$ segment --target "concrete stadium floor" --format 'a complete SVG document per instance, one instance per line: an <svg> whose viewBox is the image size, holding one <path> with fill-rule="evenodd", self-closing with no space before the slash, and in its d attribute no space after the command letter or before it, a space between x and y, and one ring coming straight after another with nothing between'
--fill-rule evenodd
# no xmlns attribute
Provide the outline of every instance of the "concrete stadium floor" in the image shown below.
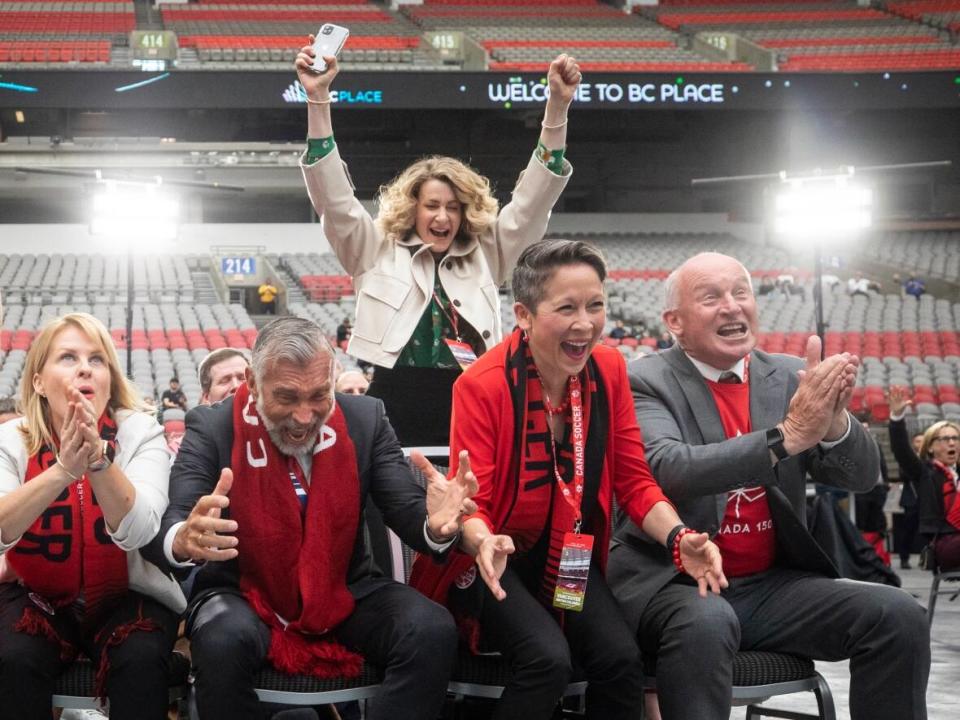
<svg viewBox="0 0 960 720"><path fill-rule="evenodd" d="M936 605L931 635L932 662L927 694L928 720L956 720L960 715L960 598L950 601L951 595L939 595ZM816 662L817 669L829 683L834 699L838 720L849 720L849 662ZM916 568L918 557L913 557L914 570L899 570L894 566L901 578L903 588L915 596L926 608L933 574ZM803 712L816 712L816 702L813 693L805 692L770 699L765 705L773 708ZM744 720L746 708L738 707L731 712L730 720ZM941 589L952 588L954 592L960 591L960 582L941 583Z"/></svg>

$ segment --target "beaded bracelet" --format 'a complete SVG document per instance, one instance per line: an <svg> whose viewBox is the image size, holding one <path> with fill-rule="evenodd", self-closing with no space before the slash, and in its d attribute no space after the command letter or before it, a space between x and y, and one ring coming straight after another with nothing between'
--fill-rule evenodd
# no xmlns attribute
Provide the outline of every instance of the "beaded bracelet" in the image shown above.
<svg viewBox="0 0 960 720"><path fill-rule="evenodd" d="M681 574L686 572L681 558L680 545L683 537L688 534L697 532L689 527L684 527L675 535L672 545L672 557L674 565Z"/></svg>
<svg viewBox="0 0 960 720"><path fill-rule="evenodd" d="M327 99L323 100L316 100L306 97L306 101L308 104L319 105L326 105L332 103L332 97L328 97Z"/></svg>

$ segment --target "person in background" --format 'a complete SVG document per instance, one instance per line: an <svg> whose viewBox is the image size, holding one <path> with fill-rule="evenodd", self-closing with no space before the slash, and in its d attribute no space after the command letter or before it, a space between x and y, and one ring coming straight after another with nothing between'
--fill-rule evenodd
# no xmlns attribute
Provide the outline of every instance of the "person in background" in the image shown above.
<svg viewBox="0 0 960 720"><path fill-rule="evenodd" d="M666 350L673 346L674 340L669 331L664 330L657 341L656 346L657 350Z"/></svg>
<svg viewBox="0 0 960 720"><path fill-rule="evenodd" d="M894 551L899 556L901 569L911 569L910 556L917 549L919 524L918 501L915 486L904 479L904 472L898 463L901 491L898 503L898 510L892 513L892 519L894 543ZM915 454L919 455L923 442L923 433L916 433L911 439L911 445Z"/></svg>
<svg viewBox="0 0 960 720"><path fill-rule="evenodd" d="M0 399L0 424L7 422L9 420L17 418L21 416L16 407L16 401L12 398L4 397Z"/></svg>
<svg viewBox="0 0 960 720"><path fill-rule="evenodd" d="M859 295L869 297L869 280L863 276L860 271L856 271L853 276L848 279L847 286L847 293L852 296Z"/></svg>
<svg viewBox="0 0 960 720"><path fill-rule="evenodd" d="M199 381L201 386L201 404L208 405L216 403L235 393L238 388L246 382L246 373L249 363L245 354L240 350L233 348L220 348L207 355L201 363L198 370Z"/></svg>
<svg viewBox="0 0 960 720"><path fill-rule="evenodd" d="M343 350L345 350L352 334L352 323L349 317L344 317L343 321L336 327L336 337L337 347Z"/></svg>
<svg viewBox="0 0 960 720"><path fill-rule="evenodd" d="M179 409L185 412L187 408L187 399L180 387L179 379L176 377L172 377L169 382L169 388L162 393L161 398L161 402L162 410L175 409Z"/></svg>
<svg viewBox="0 0 960 720"><path fill-rule="evenodd" d="M278 294L278 290L269 278L258 287L258 295L260 300L262 312L269 315L276 315L276 297Z"/></svg>
<svg viewBox="0 0 960 720"><path fill-rule="evenodd" d="M340 373L337 378L336 383L336 391L344 394L361 395L366 394L369 387L369 383L362 371L356 370L348 370Z"/></svg>
<svg viewBox="0 0 960 720"><path fill-rule="evenodd" d="M0 588L0 714L8 720L50 720L53 689L66 663L82 653L91 659L97 671L96 695L109 700L112 720L166 720L168 703L168 666L184 599L177 582L141 557L139 550L155 536L168 501L169 460L160 426L143 408L137 389L124 377L108 330L90 314L74 313L53 320L36 336L28 353L20 386L24 418L0 425L0 551L8 567Z"/></svg>
<svg viewBox="0 0 960 720"><path fill-rule="evenodd" d="M621 340L627 336L627 331L624 325L624 321L621 319L617 319L614 326L609 333L609 337L613 339Z"/></svg>
<svg viewBox="0 0 960 720"><path fill-rule="evenodd" d="M684 262L664 283L663 322L678 341L672 349L632 361L628 370L651 471L685 523L710 533L721 550L729 588L703 601L659 546L627 518L618 525L608 567L609 583L645 653L657 656L657 691L663 716L672 720L726 720L730 714L733 659L738 650L767 650L832 661L851 658L850 717L854 720L893 718L926 719L925 695L930 661L929 628L923 608L908 593L892 587L841 579L835 566L812 537L806 525L806 477L858 492L870 489L879 475L878 446L846 410L855 386L859 359L846 353L822 359L819 337L809 337L804 359L756 350L760 321L748 271L735 258L717 253L701 253Z"/></svg>
<svg viewBox="0 0 960 720"><path fill-rule="evenodd" d="M908 295L912 296L919 300L922 295L926 292L925 284L922 279L912 275L903 285L904 292Z"/></svg>
<svg viewBox="0 0 960 720"><path fill-rule="evenodd" d="M380 216L374 221L357 198L334 139L331 112L331 88L340 68L335 57L326 57L327 70L320 74L313 72L314 49L308 44L299 53L294 64L307 98L308 148L300 164L311 201L322 222L325 236L347 273L352 277L357 296L356 315L347 351L357 359L379 366L368 394L382 399L402 445L441 446L448 442L452 384L465 368L503 338L498 291L523 249L543 237L551 210L573 171L566 158L567 112L582 78L575 58L561 54L550 64L546 74L549 90L539 143L514 189L511 202L499 210L487 179L455 158L434 156L415 162L379 191Z"/></svg>
<svg viewBox="0 0 960 720"><path fill-rule="evenodd" d="M919 532L927 538L933 547L937 565L942 570L954 570L960 568L960 477L958 473L958 459L960 455L960 426L950 421L936 422L925 431L919 454L914 454L909 442L904 419L906 410L912 403L905 388L891 387L889 393L890 409L891 413L889 425L891 448L901 469L903 480L915 486L918 498Z"/></svg>

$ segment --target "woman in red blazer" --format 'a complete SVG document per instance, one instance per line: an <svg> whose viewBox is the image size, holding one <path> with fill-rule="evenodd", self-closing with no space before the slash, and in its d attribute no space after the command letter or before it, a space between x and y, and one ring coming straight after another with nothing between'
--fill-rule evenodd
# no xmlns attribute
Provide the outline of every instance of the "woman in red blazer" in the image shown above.
<svg viewBox="0 0 960 720"><path fill-rule="evenodd" d="M598 344L606 322L604 290L605 263L598 249L579 241L553 240L535 244L522 253L512 277L518 329L474 363L455 384L451 425L451 458L466 449L479 484L476 513L465 518L460 546L443 565L421 557L415 564L411 583L452 610L472 649L496 649L511 661L512 675L495 709L493 718L548 718L570 680L574 661L588 679L587 717L608 719L637 717L643 698L640 652L604 580L613 499L652 539L672 547L676 563L697 582L703 595L726 585L718 549L706 536L686 529L650 474L621 354Z"/></svg>

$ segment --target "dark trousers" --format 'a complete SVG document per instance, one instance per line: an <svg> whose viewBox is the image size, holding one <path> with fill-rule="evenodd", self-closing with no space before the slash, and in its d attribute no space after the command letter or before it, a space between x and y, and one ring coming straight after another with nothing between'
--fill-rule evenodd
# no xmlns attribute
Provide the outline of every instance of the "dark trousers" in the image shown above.
<svg viewBox="0 0 960 720"><path fill-rule="evenodd" d="M136 619L142 608L142 617L151 619L160 627L159 631L131 633L124 642L107 650L110 667L107 684L111 720L165 720L167 716L169 662L176 635L178 616L152 599L131 591L126 598L107 617L104 623L85 635L79 633L71 621L58 621L56 626L65 628L64 634L77 633L69 638L97 665L105 642L109 639L113 629ZM57 678L64 668L58 644L43 637L24 634L13 629L22 616L25 606L31 603L24 588L17 583L0 585L0 714L6 720L51 720L51 701ZM97 642L93 636L99 634L103 642Z"/></svg>
<svg viewBox="0 0 960 720"><path fill-rule="evenodd" d="M826 661L850 660L850 720L924 720L926 716L925 694L930 664L930 639L925 610L906 592L889 586L846 580L835 580L799 571L775 569L752 576L734 579L721 597L699 598L696 587L678 579L659 591L644 610L639 629L642 648L657 655L657 684L660 707L665 720L726 720L730 713L733 656L738 649L778 651Z"/></svg>
<svg viewBox="0 0 960 720"><path fill-rule="evenodd" d="M911 554L919 551L923 543L918 540L919 520L919 514L916 508L912 508L900 513L892 513L894 548L902 562L908 562Z"/></svg>
<svg viewBox="0 0 960 720"><path fill-rule="evenodd" d="M335 634L344 645L363 654L368 661L383 668L385 673L381 688L367 715L368 720L431 720L440 714L456 652L457 636L453 620L446 610L407 586L391 583L358 600L352 615L338 627ZM254 613L244 598L232 593L211 595L194 613L189 627L198 713L203 720L260 720L264 712L254 691L254 677L265 661L270 639L269 629Z"/></svg>
<svg viewBox="0 0 960 720"><path fill-rule="evenodd" d="M511 663L511 677L493 713L494 720L534 720L550 718L572 676L574 661L582 669L588 681L586 708L588 718L612 720L641 717L643 704L642 669L639 651L619 608L599 570L593 565L590 569L584 607L581 612L565 612L563 629L554 617L527 589L517 573L509 565L500 581L508 596L499 603L486 588L480 615L481 631L486 642L502 652Z"/></svg>

